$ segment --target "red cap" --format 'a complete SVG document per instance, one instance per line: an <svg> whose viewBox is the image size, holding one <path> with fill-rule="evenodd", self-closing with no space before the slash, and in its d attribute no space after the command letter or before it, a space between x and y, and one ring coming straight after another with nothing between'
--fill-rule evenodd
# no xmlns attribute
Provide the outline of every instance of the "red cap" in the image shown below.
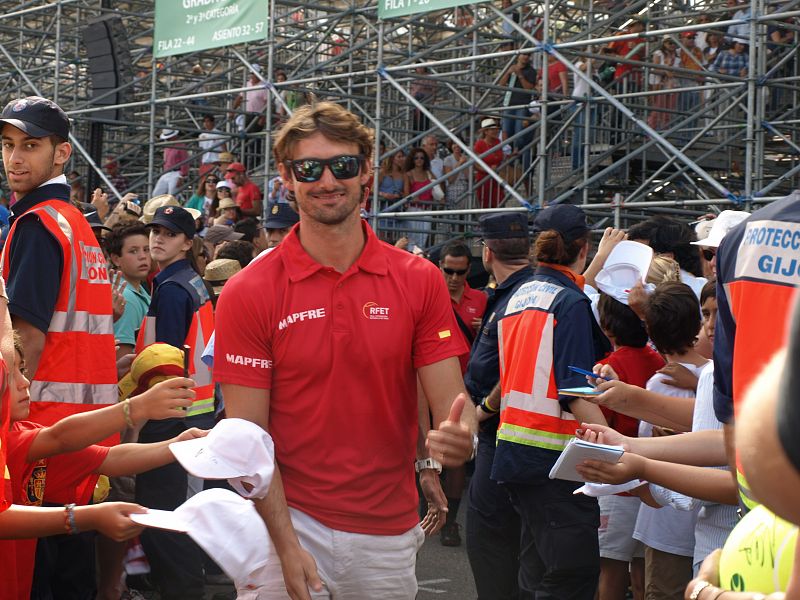
<svg viewBox="0 0 800 600"><path fill-rule="evenodd" d="M682 32L681 37L686 38L695 38L697 34L693 31L684 31L686 32Z"/></svg>
<svg viewBox="0 0 800 600"><path fill-rule="evenodd" d="M227 168L227 171L231 171L246 172L246 168L245 167L242 163L238 162L234 162L230 164L229 164Z"/></svg>

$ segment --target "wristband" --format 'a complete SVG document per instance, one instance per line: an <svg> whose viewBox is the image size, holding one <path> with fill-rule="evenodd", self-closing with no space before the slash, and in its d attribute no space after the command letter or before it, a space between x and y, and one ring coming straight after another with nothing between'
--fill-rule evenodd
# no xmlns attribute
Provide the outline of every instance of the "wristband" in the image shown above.
<svg viewBox="0 0 800 600"><path fill-rule="evenodd" d="M488 396L483 398L479 406L483 411L489 414L497 414L500 409L491 407L488 401Z"/></svg>
<svg viewBox="0 0 800 600"><path fill-rule="evenodd" d="M121 403L124 417L127 427L134 429L135 425L131 417L130 400L131 399L127 398Z"/></svg>
<svg viewBox="0 0 800 600"><path fill-rule="evenodd" d="M74 511L76 505L73 503L65 505L65 527L67 534L72 535L78 534L80 532L77 526Z"/></svg>

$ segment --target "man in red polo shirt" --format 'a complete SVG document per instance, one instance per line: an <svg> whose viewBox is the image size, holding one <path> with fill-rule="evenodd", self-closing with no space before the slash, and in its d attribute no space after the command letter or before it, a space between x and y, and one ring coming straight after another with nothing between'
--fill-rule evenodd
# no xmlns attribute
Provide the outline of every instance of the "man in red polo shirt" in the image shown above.
<svg viewBox="0 0 800 600"><path fill-rule="evenodd" d="M487 306L487 297L485 293L471 288L467 282L467 277L470 269L471 253L469 248L464 242L454 241L444 247L441 254L440 265L450 296L453 310L461 335L470 349ZM459 506L465 483L465 467L461 466L446 469L444 473L443 490L447 499L448 509L445 526L441 529L440 539L442 545L455 547L461 545L461 540L457 518ZM459 356L462 375L466 372L470 352L469 351Z"/></svg>
<svg viewBox="0 0 800 600"><path fill-rule="evenodd" d="M258 186L251 181L247 175L245 166L241 163L235 162L229 165L226 172L226 178L229 178L237 187L237 191L235 196L235 200L244 215L251 216L260 217L262 210L262 193Z"/></svg>
<svg viewBox="0 0 800 600"><path fill-rule="evenodd" d="M264 598L310 599L310 587L316 598L371 598L412 600L416 595L415 558L424 536L419 526L413 468L418 427L416 382L419 377L438 427L427 435L429 456L447 466L462 464L473 452L474 411L462 411L465 395L457 357L465 351L440 273L431 263L381 242L359 215L363 187L372 177L373 134L351 113L331 102L300 107L279 132L273 149L284 184L295 193L301 221L275 250L228 281L217 306L215 378L221 383L228 417L246 418L268 429L275 443L276 469L268 497L256 504L269 529L275 550L261 588L271 590Z"/></svg>

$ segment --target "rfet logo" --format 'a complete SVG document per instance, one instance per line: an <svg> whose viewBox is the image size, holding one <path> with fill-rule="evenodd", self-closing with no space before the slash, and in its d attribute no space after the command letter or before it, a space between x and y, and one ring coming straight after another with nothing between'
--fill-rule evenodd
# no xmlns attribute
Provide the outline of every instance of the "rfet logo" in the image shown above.
<svg viewBox="0 0 800 600"><path fill-rule="evenodd" d="M389 320L389 307L381 307L375 302L368 302L363 305L362 312L364 317L371 320Z"/></svg>

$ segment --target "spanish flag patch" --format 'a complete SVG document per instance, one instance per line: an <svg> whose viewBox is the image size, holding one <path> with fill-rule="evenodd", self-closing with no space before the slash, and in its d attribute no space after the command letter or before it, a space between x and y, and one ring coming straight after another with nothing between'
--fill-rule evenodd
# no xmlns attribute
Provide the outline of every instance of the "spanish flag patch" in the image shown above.
<svg viewBox="0 0 800 600"><path fill-rule="evenodd" d="M451 335L451 331L449 330L442 330L444 331L439 331L438 334L440 339L445 339L450 337Z"/></svg>

